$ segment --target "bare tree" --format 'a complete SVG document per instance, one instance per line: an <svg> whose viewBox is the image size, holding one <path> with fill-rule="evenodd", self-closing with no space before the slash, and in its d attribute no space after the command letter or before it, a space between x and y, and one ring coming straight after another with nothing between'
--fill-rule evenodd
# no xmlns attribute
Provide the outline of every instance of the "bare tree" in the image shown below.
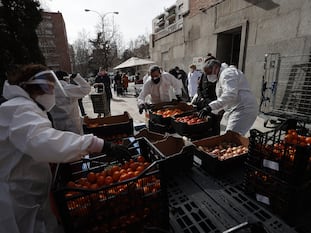
<svg viewBox="0 0 311 233"><path fill-rule="evenodd" d="M103 25L98 26L97 38L89 40L93 48L92 53L90 66L94 71L100 67L107 68L114 66L118 61L119 46L121 47L122 42L121 37L119 33L118 26L111 20L102 20Z"/></svg>
<svg viewBox="0 0 311 233"><path fill-rule="evenodd" d="M86 76L88 75L89 71L90 50L89 36L87 32L85 30L81 30L83 31L79 32L78 39L74 42L73 46L74 52L74 59L73 64L74 72L79 72L81 75Z"/></svg>

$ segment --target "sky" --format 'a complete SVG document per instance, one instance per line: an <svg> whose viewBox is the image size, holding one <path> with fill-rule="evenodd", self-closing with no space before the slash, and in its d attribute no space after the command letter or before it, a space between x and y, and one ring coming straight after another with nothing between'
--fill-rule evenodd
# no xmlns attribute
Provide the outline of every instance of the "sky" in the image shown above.
<svg viewBox="0 0 311 233"><path fill-rule="evenodd" d="M164 12L164 9L176 3L176 0L40 0L43 8L53 12L61 11L65 22L68 40L71 44L78 38L78 34L84 29L91 37L95 36L97 25L99 25L100 19L99 15L93 12L85 12L84 9L89 9L97 11L102 14L109 12L119 11L119 15L110 14L105 17L110 18L107 20L114 20L115 24L117 25L122 36L122 40L126 43L137 38L138 35L140 35L152 32L152 20L159 14Z"/></svg>

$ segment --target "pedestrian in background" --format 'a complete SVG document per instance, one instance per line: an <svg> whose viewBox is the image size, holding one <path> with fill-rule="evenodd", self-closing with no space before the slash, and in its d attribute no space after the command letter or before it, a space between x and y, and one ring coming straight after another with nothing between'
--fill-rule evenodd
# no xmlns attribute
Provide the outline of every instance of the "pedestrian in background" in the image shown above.
<svg viewBox="0 0 311 233"><path fill-rule="evenodd" d="M107 103L108 114L106 115L110 115L111 113L111 102L112 96L111 85L111 81L105 69L101 68L95 79L95 83L94 87L95 87L99 88L97 89L98 93L105 92ZM103 84L101 85L96 85L98 84Z"/></svg>
<svg viewBox="0 0 311 233"><path fill-rule="evenodd" d="M128 90L128 86L129 80L127 75L125 74L127 73L123 73L122 78L123 89L125 93L126 92L127 94Z"/></svg>
<svg viewBox="0 0 311 233"><path fill-rule="evenodd" d="M198 86L199 80L202 74L198 69L197 71L196 65L192 64L188 67L190 68L190 72L188 74L188 82L187 80L188 86L188 92L190 100L190 102L197 93Z"/></svg>
<svg viewBox="0 0 311 233"><path fill-rule="evenodd" d="M66 95L58 88L55 88L55 95L56 101L55 105L50 112L53 119L54 127L59 130L73 132L79 134L83 134L82 120L80 114L78 100L89 94L91 90L91 87L86 80L82 78L79 74L75 74L71 76L72 80L76 85L69 83L65 81L66 77L68 81L69 76L66 72L62 71L56 71L55 73L62 86L65 91Z"/></svg>

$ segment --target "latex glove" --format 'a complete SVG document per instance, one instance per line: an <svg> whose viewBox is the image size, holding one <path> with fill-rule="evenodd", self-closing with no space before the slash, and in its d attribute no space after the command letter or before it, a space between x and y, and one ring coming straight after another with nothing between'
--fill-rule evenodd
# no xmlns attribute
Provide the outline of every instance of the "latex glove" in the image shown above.
<svg viewBox="0 0 311 233"><path fill-rule="evenodd" d="M146 107L145 104L141 104L137 107L139 108L139 113L142 114Z"/></svg>
<svg viewBox="0 0 311 233"><path fill-rule="evenodd" d="M117 159L119 162L123 164L125 159L127 161L129 161L131 159L131 155L127 147L125 147L125 146L112 143L105 141L104 144L102 151L104 154L105 152L107 156L110 157Z"/></svg>
<svg viewBox="0 0 311 233"><path fill-rule="evenodd" d="M199 113L199 117L202 118L204 118L209 115L212 111L211 107L208 105L202 109Z"/></svg>

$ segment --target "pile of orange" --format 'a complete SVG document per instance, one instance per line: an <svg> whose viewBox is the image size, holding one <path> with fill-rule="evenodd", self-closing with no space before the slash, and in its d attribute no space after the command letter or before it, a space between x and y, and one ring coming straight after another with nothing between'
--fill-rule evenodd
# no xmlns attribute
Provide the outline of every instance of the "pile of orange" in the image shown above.
<svg viewBox="0 0 311 233"><path fill-rule="evenodd" d="M67 187L72 188L92 189L92 190L100 188L104 186L110 185L114 183L124 181L133 178L137 176L147 168L151 164L148 162L146 162L143 156L138 156L136 162L132 159L121 166L115 165L104 170L96 173L92 172L88 173L87 177L80 178L76 182L71 181L67 183Z"/></svg>
<svg viewBox="0 0 311 233"><path fill-rule="evenodd" d="M181 114L184 112L180 109L176 108L171 109L173 108L163 108L165 109L161 109L154 112L153 113L157 115L161 115L164 118L175 116L176 115Z"/></svg>
<svg viewBox="0 0 311 233"><path fill-rule="evenodd" d="M311 137L301 136L303 135L298 135L297 131L292 129L293 130L288 130L288 131L284 139L285 143L296 145L302 146L304 147L310 145L311 145Z"/></svg>

